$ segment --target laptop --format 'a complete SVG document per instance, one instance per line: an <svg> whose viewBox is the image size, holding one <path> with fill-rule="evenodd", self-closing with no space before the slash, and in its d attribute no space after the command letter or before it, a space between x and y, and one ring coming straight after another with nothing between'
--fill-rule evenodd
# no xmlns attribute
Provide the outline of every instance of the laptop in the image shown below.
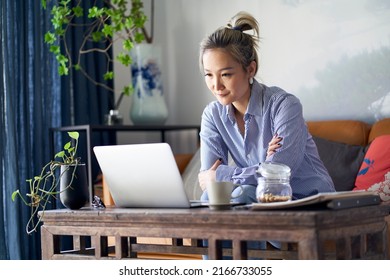
<svg viewBox="0 0 390 280"><path fill-rule="evenodd" d="M93 149L102 172L116 206L120 207L175 208L182 208L199 207L205 205L198 201L190 201L185 191L183 181L175 160L171 147L166 143L150 143L146 144L138 144L95 146Z"/></svg>

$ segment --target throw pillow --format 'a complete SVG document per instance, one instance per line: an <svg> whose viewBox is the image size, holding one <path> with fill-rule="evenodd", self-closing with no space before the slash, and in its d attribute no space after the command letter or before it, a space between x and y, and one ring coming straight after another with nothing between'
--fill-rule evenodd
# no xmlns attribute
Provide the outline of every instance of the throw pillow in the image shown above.
<svg viewBox="0 0 390 280"><path fill-rule="evenodd" d="M374 139L369 147L364 157L364 160L359 170L356 180L354 190L367 190L369 189L374 190L381 196L382 200L390 200L390 139L390 135L383 135Z"/></svg>
<svg viewBox="0 0 390 280"><path fill-rule="evenodd" d="M364 146L350 145L313 136L313 140L315 141L320 157L328 171L332 179L336 189L336 191L351 191L355 186L356 177L363 160L366 149Z"/></svg>
<svg viewBox="0 0 390 280"><path fill-rule="evenodd" d="M387 202L385 201L390 201L390 172L388 172L384 177L384 181L374 184L366 190L371 191L372 191L379 195L382 201Z"/></svg>

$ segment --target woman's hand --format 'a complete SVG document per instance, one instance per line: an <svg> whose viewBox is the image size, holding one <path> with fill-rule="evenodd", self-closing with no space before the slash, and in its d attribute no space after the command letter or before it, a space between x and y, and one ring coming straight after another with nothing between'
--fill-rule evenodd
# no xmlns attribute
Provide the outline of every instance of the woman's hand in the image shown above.
<svg viewBox="0 0 390 280"><path fill-rule="evenodd" d="M279 148L283 145L280 143L281 141L283 139L276 134L275 134L272 139L269 143L267 151L267 159L272 155L276 153L277 152L277 148Z"/></svg>
<svg viewBox="0 0 390 280"><path fill-rule="evenodd" d="M221 163L222 163L221 159L218 159L209 170L206 170L199 173L198 176L199 183L202 190L205 191L207 183L207 182L216 180L216 170Z"/></svg>

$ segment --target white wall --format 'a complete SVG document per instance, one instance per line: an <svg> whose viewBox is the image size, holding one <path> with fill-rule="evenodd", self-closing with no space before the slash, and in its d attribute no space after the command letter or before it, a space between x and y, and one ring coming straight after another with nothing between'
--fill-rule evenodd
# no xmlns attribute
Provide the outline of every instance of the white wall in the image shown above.
<svg viewBox="0 0 390 280"><path fill-rule="evenodd" d="M277 85L298 96L303 103L306 120L333 119L357 119L369 122L385 117L390 117L390 1L386 0L256 0L156 0L155 31L155 43L163 46L163 64L164 86L169 112L168 124L199 124L202 111L205 105L213 99L206 87L198 67L198 47L202 38L227 22L234 14L241 10L249 11L259 20L261 33L260 64L258 80L268 85ZM115 83L118 88L125 82L129 81L129 70L116 71ZM130 123L129 116L130 98L126 99L120 109L125 118L125 123ZM145 11L149 13L150 0L145 0Z"/></svg>

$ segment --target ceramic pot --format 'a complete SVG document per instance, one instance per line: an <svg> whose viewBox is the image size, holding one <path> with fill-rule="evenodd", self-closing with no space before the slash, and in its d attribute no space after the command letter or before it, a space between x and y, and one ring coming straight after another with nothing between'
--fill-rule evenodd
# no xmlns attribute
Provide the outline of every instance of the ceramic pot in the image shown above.
<svg viewBox="0 0 390 280"><path fill-rule="evenodd" d="M77 165L61 165L60 196L60 201L66 208L71 209L79 209L85 206L89 200L89 195L87 175L86 164L81 163Z"/></svg>
<svg viewBox="0 0 390 280"><path fill-rule="evenodd" d="M132 77L132 83L134 90L130 112L130 118L134 124L139 125L152 124L159 125L164 124L168 116L168 112L164 97L163 86L161 71L161 50L160 46L151 44L139 44L132 49L131 54L133 62L131 67Z"/></svg>

